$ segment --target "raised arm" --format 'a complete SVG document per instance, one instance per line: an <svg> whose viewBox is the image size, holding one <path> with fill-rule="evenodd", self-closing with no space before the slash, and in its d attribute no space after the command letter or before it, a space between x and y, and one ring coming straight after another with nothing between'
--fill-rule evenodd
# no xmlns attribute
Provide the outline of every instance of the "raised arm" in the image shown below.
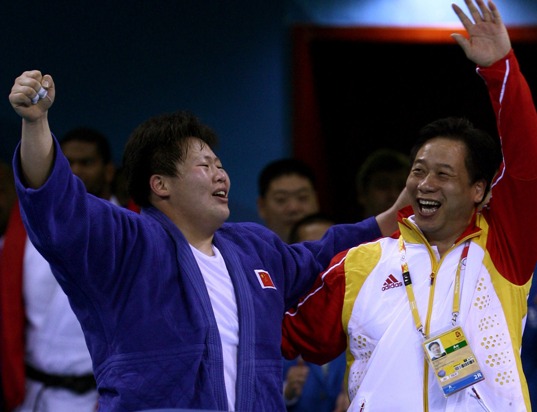
<svg viewBox="0 0 537 412"><path fill-rule="evenodd" d="M464 0L467 6L472 19L465 14L460 7L454 4L452 6L454 10L467 32L468 38L456 33L451 35L464 51L467 57L476 64L484 67L488 67L499 60L506 56L511 49L511 44L507 30L495 5L492 1L488 1L488 8L483 0L476 0L475 5L473 0Z"/></svg>
<svg viewBox="0 0 537 412"><path fill-rule="evenodd" d="M54 83L50 75L43 75L38 70L25 72L16 79L9 96L10 102L16 113L22 117L21 157L22 172L28 187L38 188L45 182L49 174L54 156L52 137L48 122L48 109L52 106L55 95Z"/></svg>
<svg viewBox="0 0 537 412"><path fill-rule="evenodd" d="M456 6L452 6L469 34L469 39L454 35L455 40L459 43L470 60L477 64L477 70L487 86L491 102L495 113L502 150L503 162L493 182L492 197L489 206L482 211L490 224L487 248L496 268L511 282L520 285L525 284L532 275L537 255L537 245L530 241L532 233L537 232L537 221L527 217L533 215L537 206L537 166L534 160L537 156L537 114L530 89L521 72L509 39L507 31L498 11L490 1L487 8L482 0L477 1L478 10L470 0L465 0L475 24Z"/></svg>

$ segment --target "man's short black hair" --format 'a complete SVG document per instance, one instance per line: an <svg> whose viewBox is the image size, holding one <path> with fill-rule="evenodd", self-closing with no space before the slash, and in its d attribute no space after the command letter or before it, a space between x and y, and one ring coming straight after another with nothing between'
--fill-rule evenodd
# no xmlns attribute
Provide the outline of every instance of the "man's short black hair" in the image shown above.
<svg viewBox="0 0 537 412"><path fill-rule="evenodd" d="M109 141L105 135L95 129L87 127L78 127L67 132L60 141L60 146L68 142L75 141L80 141L95 144L98 152L102 159L104 164L107 164L112 161L112 156Z"/></svg>
<svg viewBox="0 0 537 412"><path fill-rule="evenodd" d="M356 187L359 193L366 193L372 176L379 172L394 172L402 170L408 173L410 166L410 161L408 156L398 151L386 148L382 148L371 153L365 160L358 171L356 178Z"/></svg>
<svg viewBox="0 0 537 412"><path fill-rule="evenodd" d="M413 164L419 150L430 140L436 138L444 138L462 142L466 148L466 154L465 163L470 179L470 185L480 180L485 180L486 184L486 188L483 199L485 198L490 188L495 174L501 165L502 155L500 143L498 138L494 138L486 132L475 127L467 118L448 117L434 121L423 127L420 131L419 136L411 151L411 163Z"/></svg>
<svg viewBox="0 0 537 412"><path fill-rule="evenodd" d="M335 224L335 220L330 217L322 212L311 214L304 217L295 223L291 229L289 236L289 243L295 243L299 242L299 231L302 227L310 224L319 223L326 223L331 225Z"/></svg>
<svg viewBox="0 0 537 412"><path fill-rule="evenodd" d="M315 176L313 171L307 164L300 160L295 158L284 158L272 162L265 166L261 172L258 179L258 189L260 198L265 196L272 181L280 177L288 175L298 175L305 178L310 181L313 187L315 188L316 182Z"/></svg>

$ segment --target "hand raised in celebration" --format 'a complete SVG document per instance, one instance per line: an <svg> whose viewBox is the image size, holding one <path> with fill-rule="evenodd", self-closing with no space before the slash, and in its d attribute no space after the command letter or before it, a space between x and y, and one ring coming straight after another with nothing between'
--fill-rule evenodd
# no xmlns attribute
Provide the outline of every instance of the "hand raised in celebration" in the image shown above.
<svg viewBox="0 0 537 412"><path fill-rule="evenodd" d="M462 35L457 33L451 34L455 40L463 49L468 59L481 66L488 67L505 56L511 50L511 45L508 33L498 10L493 2L489 1L487 6L483 0L476 0L474 5L474 0L464 0L468 8L471 18L466 15L459 6L453 4L452 7L462 23L468 34L468 39Z"/></svg>
<svg viewBox="0 0 537 412"><path fill-rule="evenodd" d="M16 113L26 120L32 122L46 115L47 111L52 106L55 95L54 81L50 75L43 75L37 70L23 72L16 80L9 96L9 100Z"/></svg>

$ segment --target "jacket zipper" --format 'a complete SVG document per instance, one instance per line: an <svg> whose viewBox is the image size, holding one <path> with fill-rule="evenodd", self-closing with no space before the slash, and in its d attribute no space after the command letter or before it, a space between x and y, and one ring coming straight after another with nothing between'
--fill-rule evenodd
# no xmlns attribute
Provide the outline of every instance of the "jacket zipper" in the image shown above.
<svg viewBox="0 0 537 412"><path fill-rule="evenodd" d="M469 395L477 401L484 411L489 412L491 411L486 407L486 406L476 390L475 387L472 387L471 389L471 393L469 390Z"/></svg>
<svg viewBox="0 0 537 412"><path fill-rule="evenodd" d="M437 262L436 257L430 245L423 235L421 235L423 244L427 247L431 261L432 271L430 275L430 285L428 306L425 323L425 334L429 336L430 330L430 322L432 314L432 310L434 299L435 283L435 279L445 257L455 248L469 239L475 236L475 234L471 234L461 239L448 250ZM427 361L424 356L424 368L423 391L423 408L424 412L429 412L429 404L428 400L429 394L428 388L429 372L429 366ZM484 405L481 400L481 406L484 407Z"/></svg>

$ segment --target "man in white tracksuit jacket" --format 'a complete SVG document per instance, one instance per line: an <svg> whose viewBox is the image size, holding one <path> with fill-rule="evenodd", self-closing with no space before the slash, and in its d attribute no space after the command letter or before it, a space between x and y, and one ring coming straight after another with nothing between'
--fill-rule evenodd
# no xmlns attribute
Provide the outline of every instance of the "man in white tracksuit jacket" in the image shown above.
<svg viewBox="0 0 537 412"><path fill-rule="evenodd" d="M497 120L502 149L496 148L494 141L462 119L442 119L425 127L411 154L412 166L406 185L412 205L401 212L398 232L391 237L364 244L337 255L296 309L285 314L283 352L289 359L301 354L305 360L323 364L347 348L347 379L352 411L525 411L531 409L527 387L520 360L521 339L527 310L527 297L537 256L537 243L533 241L537 226L534 216L537 204L537 116L530 91L520 71L504 25L494 4L466 0L473 22L457 6L453 7L471 37L454 36L469 58L478 65L478 72L486 82ZM438 360L427 362L426 348L431 341L452 327L460 327L465 337L463 341L473 353L455 363L449 355L456 356L457 347ZM448 377L455 382L470 365L476 372L467 376L460 387L438 384L453 365L458 365ZM480 208L491 186L492 198L485 207Z"/></svg>

